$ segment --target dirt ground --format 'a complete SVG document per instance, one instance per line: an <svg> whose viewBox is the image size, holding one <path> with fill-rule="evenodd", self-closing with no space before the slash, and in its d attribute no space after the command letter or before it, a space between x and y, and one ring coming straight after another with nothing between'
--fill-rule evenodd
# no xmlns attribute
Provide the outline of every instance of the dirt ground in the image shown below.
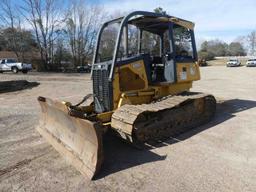
<svg viewBox="0 0 256 192"><path fill-rule="evenodd" d="M91 92L91 82L88 74L54 74L30 73L26 75L0 74L0 81L25 80L32 82L33 86L27 86L23 89L6 91L0 95L0 191L20 191L24 192L45 191L61 192L66 191L200 191L256 191L256 68L248 68L244 67L232 68L211 66L201 68L202 80L194 83L193 91L201 91L214 94L218 100L217 114L211 122L179 136L168 140L154 149L141 151L130 146L116 138L109 138L104 142L105 162L98 177L93 181L89 181L65 161L35 130L38 120L40 109L36 99L40 95L52 98L76 102L86 94Z"/></svg>

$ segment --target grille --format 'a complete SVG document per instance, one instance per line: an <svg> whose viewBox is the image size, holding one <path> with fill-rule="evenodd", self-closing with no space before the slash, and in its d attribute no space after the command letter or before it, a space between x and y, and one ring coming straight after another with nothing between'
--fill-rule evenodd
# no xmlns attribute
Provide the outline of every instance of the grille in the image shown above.
<svg viewBox="0 0 256 192"><path fill-rule="evenodd" d="M95 69L97 70L93 70L93 77L92 75L93 81L93 89L95 105L95 111L101 113L101 112L110 111L112 108L112 86L111 82L108 81L109 74L107 69Z"/></svg>

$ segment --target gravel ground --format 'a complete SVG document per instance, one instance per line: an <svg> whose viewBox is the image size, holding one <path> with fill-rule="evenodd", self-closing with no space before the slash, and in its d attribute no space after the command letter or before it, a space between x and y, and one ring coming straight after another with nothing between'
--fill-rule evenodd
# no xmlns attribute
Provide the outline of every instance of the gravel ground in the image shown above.
<svg viewBox="0 0 256 192"><path fill-rule="evenodd" d="M205 191L256 191L256 77L256 68L248 68L244 67L232 68L210 66L201 68L202 80L194 83L193 91L201 91L214 94L218 100L217 114L213 120L208 124L169 140L155 148L150 150L137 150L116 138L109 137L104 140L105 161L99 176L93 181L89 181L65 161L35 130L38 120L40 109L36 99L39 95L46 96L51 98L76 102L86 94L91 92L91 82L88 74L78 74L30 73L26 75L0 74L0 81L25 80L38 83L37 86L25 87L27 89L0 93L0 191L52 191L56 192L61 191Z"/></svg>

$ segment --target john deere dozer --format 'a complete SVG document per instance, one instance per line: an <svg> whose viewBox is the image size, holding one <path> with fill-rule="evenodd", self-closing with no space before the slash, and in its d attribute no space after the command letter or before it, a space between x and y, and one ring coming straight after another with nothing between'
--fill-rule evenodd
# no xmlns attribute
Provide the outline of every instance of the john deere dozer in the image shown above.
<svg viewBox="0 0 256 192"><path fill-rule="evenodd" d="M133 145L138 146L156 140L161 140L175 136L183 132L208 122L214 115L216 108L216 101L213 95L201 93L189 92L193 82L200 79L199 67L197 61L197 54L194 33L194 23L172 16L148 12L137 11L131 13L124 17L105 22L99 31L94 53L91 76L93 85L93 102L89 105L83 105L83 101L75 105L68 102L54 101L48 98L42 97L38 98L42 111L40 122L37 130L58 151L83 174L92 179L100 169L103 161L103 144L102 139L106 130L111 130L118 136ZM84 101L91 95L87 95L83 100Z"/></svg>

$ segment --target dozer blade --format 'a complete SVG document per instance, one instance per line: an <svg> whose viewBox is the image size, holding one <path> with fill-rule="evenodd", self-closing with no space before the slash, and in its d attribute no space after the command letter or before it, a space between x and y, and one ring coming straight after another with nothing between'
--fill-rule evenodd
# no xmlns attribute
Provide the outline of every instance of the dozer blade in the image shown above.
<svg viewBox="0 0 256 192"><path fill-rule="evenodd" d="M64 103L56 101L43 97L39 97L38 100L41 106L42 111L39 126L36 128L41 135L60 153L79 171L84 175L92 179L99 170L103 161L102 133L101 127L99 123L92 122L88 120L70 116L68 108Z"/></svg>

